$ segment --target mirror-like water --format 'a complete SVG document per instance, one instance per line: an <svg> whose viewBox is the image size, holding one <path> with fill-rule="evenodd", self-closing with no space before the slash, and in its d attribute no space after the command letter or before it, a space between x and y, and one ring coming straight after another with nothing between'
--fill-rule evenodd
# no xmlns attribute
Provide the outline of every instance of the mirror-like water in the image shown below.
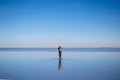
<svg viewBox="0 0 120 80"><path fill-rule="evenodd" d="M58 53L56 52L29 52L20 52L22 51L7 52L1 51L0 54L0 79L21 80L120 80L120 52L72 52L63 52L62 58L60 60L58 57Z"/></svg>

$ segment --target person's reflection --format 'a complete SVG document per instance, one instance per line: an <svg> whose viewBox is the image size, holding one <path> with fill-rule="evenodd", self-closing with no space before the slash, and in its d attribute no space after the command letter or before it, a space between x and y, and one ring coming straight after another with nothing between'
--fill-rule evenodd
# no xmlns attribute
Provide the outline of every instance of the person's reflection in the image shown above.
<svg viewBox="0 0 120 80"><path fill-rule="evenodd" d="M59 58L58 66L58 70L61 71L62 69L62 58Z"/></svg>

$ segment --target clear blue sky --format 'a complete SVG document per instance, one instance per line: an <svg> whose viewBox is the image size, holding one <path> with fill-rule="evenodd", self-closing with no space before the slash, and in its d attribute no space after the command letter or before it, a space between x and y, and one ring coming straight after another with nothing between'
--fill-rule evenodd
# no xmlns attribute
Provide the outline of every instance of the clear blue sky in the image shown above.
<svg viewBox="0 0 120 80"><path fill-rule="evenodd" d="M0 0L0 47L56 47L60 44L64 47L120 47L120 1L118 0Z"/></svg>

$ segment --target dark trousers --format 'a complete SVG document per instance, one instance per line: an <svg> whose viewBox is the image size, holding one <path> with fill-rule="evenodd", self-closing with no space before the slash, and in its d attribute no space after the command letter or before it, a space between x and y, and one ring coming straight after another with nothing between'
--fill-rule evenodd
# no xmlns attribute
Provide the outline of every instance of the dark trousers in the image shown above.
<svg viewBox="0 0 120 80"><path fill-rule="evenodd" d="M59 57L60 59L62 55L62 51L59 51Z"/></svg>

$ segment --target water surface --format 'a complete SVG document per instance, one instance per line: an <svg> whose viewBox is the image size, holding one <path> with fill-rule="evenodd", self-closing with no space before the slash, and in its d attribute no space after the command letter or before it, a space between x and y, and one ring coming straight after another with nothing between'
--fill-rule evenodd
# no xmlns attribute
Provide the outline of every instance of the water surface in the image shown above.
<svg viewBox="0 0 120 80"><path fill-rule="evenodd" d="M47 51L41 50L43 51L0 51L0 79L20 80L120 80L120 52L118 51L89 51L65 51L63 52L63 56L60 60L58 57L58 53L56 49L56 51Z"/></svg>

